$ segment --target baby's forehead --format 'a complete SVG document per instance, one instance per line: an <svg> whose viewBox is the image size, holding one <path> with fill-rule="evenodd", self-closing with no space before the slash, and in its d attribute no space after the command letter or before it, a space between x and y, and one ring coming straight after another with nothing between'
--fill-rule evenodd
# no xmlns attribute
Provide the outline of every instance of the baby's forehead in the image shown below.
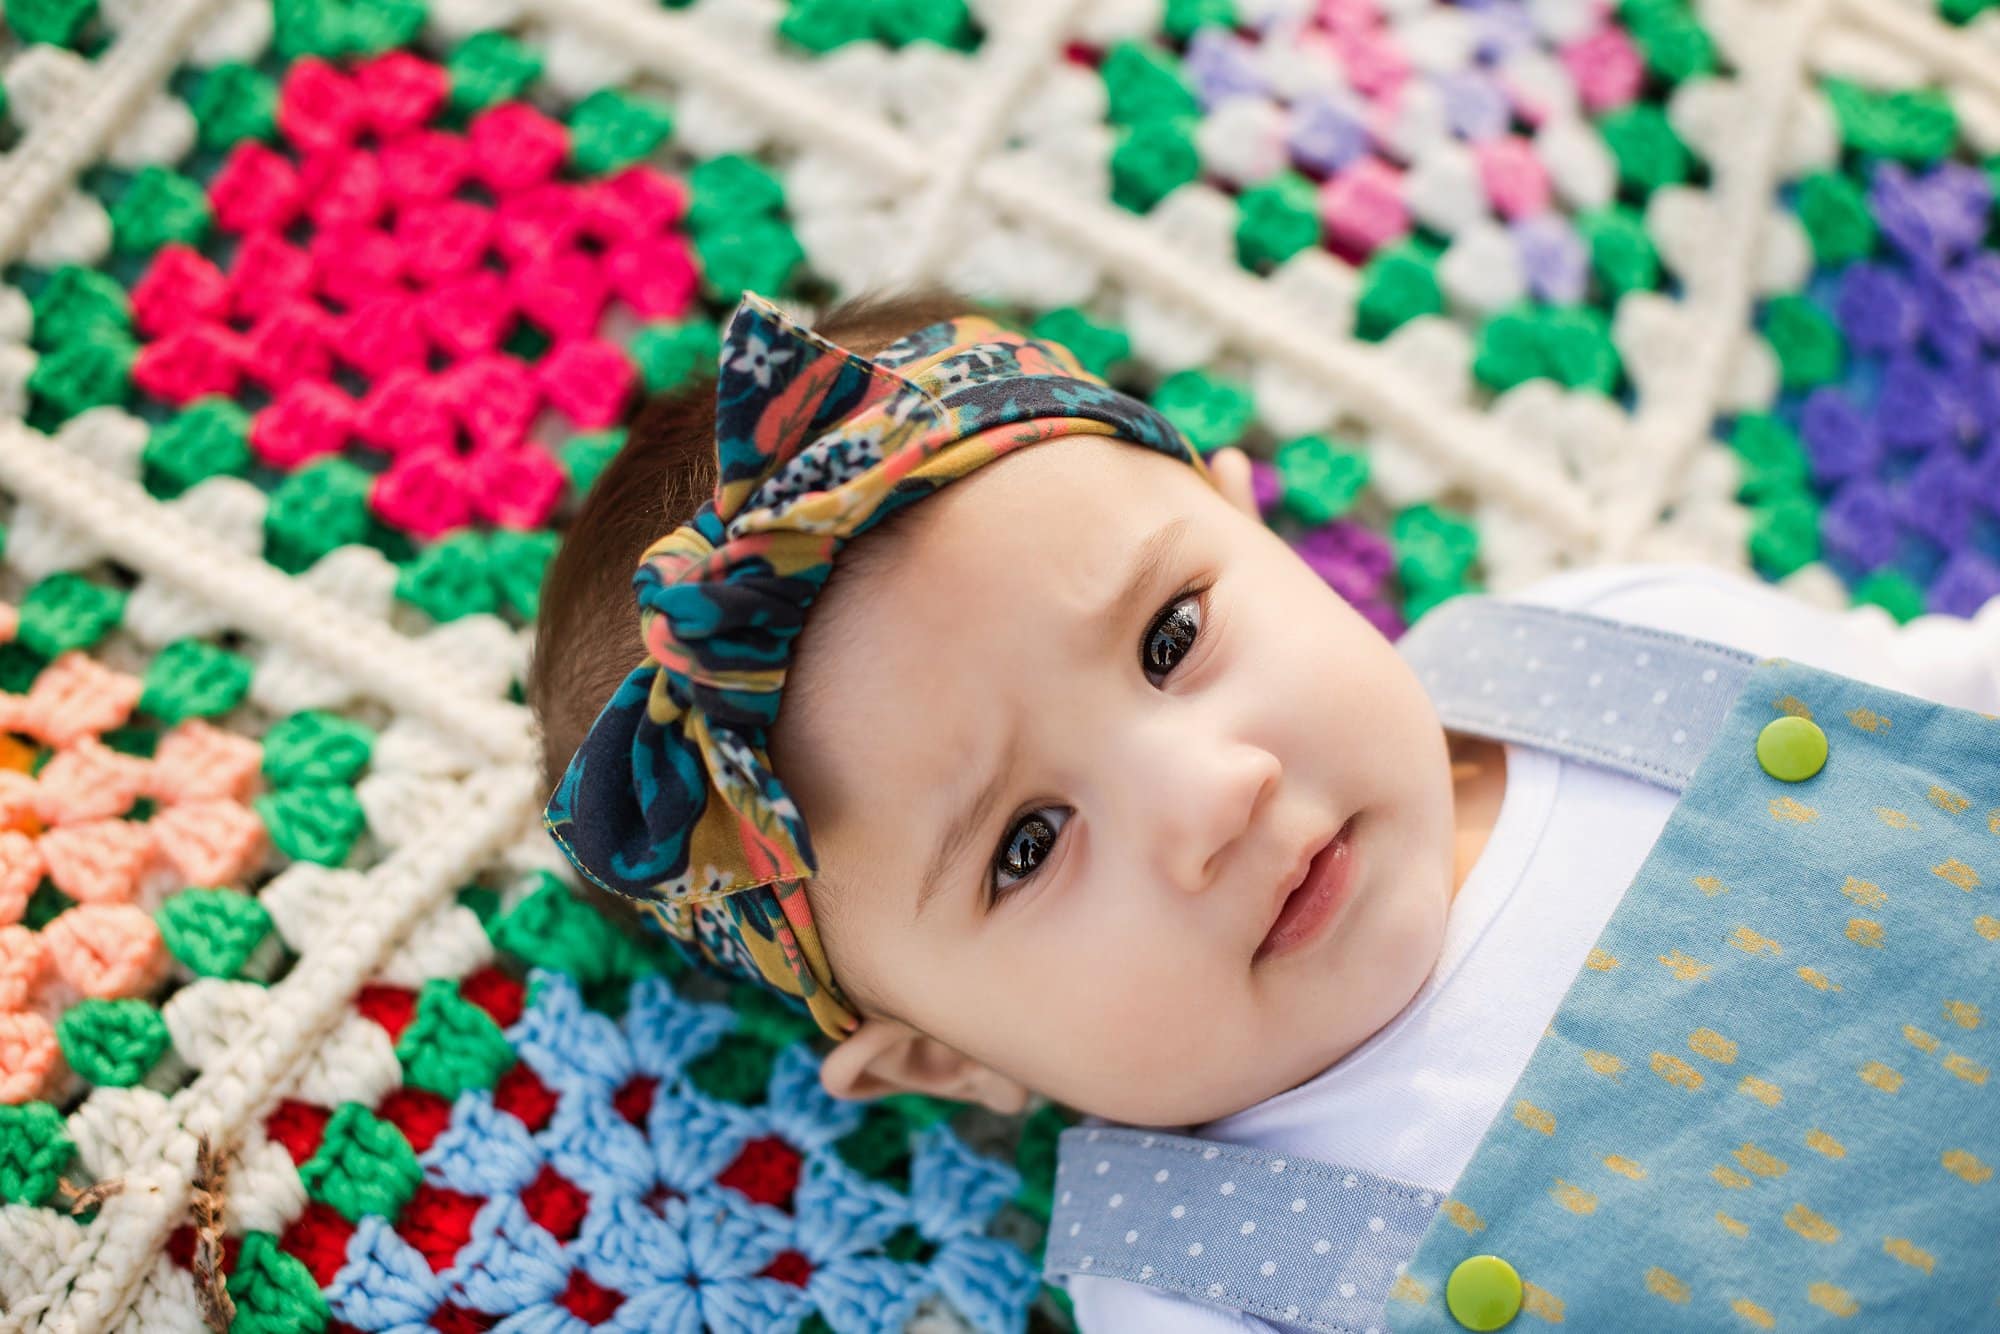
<svg viewBox="0 0 2000 1334"><path fill-rule="evenodd" d="M1085 660L1101 637L1105 608L1126 580L1135 555L1163 525L1179 520L1189 534L1216 520L1203 498L1226 510L1192 468L1125 442L1084 437L1023 450L948 486L899 520L882 549L836 575L813 612L796 650L774 740L801 767L805 789L827 789L825 801L862 787L877 792L908 785L908 774L880 772L883 765L932 767L982 739L980 715L998 707L999 692L1023 689L1022 676Z"/></svg>

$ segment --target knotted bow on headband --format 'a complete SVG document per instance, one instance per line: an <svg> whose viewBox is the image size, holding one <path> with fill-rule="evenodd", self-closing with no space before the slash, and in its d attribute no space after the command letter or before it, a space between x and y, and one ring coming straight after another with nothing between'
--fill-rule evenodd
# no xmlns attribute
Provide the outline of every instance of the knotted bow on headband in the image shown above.
<svg viewBox="0 0 2000 1334"><path fill-rule="evenodd" d="M1023 336L977 315L941 322L907 335L871 360L836 346L753 295L745 295L722 341L717 389L718 489L689 522L648 547L633 578L648 658L630 673L598 716L547 805L544 824L581 875L604 889L643 901L676 940L710 966L801 999L824 1033L839 1040L859 1022L831 976L802 883L817 871L807 828L766 756L793 645L843 546L889 515L1015 449L1066 434L1113 435L1207 469L1174 428L1152 408L1101 383L1059 345Z"/></svg>

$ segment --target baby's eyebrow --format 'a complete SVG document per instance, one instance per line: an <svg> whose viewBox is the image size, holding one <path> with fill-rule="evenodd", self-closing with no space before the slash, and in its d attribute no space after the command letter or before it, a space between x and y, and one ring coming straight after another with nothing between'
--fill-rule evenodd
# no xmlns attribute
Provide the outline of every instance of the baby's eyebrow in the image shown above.
<svg viewBox="0 0 2000 1334"><path fill-rule="evenodd" d="M944 887L942 875L961 853L966 842L984 825L991 807L1003 791L1018 753L1019 733L1017 726L1009 735L1001 759L982 788L946 827L920 882L913 919L921 916L929 903ZM1142 542L1124 584L1101 608L1094 621L1110 629L1125 623L1129 609L1176 559L1193 523L1186 515L1167 521Z"/></svg>
<svg viewBox="0 0 2000 1334"><path fill-rule="evenodd" d="M1128 609L1176 558L1192 527L1192 520L1186 515L1164 523L1142 542L1124 585L1101 608L1095 620L1098 624L1110 626L1121 624Z"/></svg>
<svg viewBox="0 0 2000 1334"><path fill-rule="evenodd" d="M1003 752L1002 762L995 767L987 782L946 828L921 881L913 919L921 916L930 901L944 888L943 873L959 856L968 840L983 826L992 806L998 799L1006 784L1018 750L1019 732L1017 727L1010 734Z"/></svg>

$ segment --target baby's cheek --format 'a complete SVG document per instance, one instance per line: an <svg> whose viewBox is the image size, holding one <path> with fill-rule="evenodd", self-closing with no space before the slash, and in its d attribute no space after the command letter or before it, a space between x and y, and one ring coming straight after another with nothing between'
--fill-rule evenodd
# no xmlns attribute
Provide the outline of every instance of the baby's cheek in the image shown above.
<svg viewBox="0 0 2000 1334"><path fill-rule="evenodd" d="M1203 970L1173 966L1166 955L1145 952L1142 946L1109 945L1095 953L1089 983L1075 1008L1087 1016L1072 1027L1080 1059L1116 1068L1123 1078L1159 1078L1163 1071L1185 1067L1193 1050L1206 1048L1211 1033L1228 1030L1238 1007Z"/></svg>

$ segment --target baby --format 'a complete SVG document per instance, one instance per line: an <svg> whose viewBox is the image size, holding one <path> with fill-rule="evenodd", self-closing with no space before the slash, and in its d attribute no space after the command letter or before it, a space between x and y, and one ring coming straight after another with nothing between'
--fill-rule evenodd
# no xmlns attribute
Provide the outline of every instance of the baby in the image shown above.
<svg viewBox="0 0 2000 1334"><path fill-rule="evenodd" d="M1674 804L1672 792L1523 746L1445 730L1417 672L1261 521L1240 451L1198 457L1150 408L1098 386L1061 348L1004 331L955 298L937 295L843 306L806 331L754 298L739 311L721 353L721 382L653 403L593 489L546 581L528 697L543 726L552 833L588 880L639 900L707 963L794 995L834 1040L821 1079L843 1099L912 1090L1015 1112L1045 1095L1091 1118L1349 1164L1443 1193L1463 1169ZM1828 614L1753 581L1700 566L1629 566L1565 573L1515 596L1801 660L1960 707L2000 710L2000 600L1971 622L1929 616L1900 629L1878 609ZM1115 1278L1068 1277L1084 1330L1185 1331L1290 1327Z"/></svg>

